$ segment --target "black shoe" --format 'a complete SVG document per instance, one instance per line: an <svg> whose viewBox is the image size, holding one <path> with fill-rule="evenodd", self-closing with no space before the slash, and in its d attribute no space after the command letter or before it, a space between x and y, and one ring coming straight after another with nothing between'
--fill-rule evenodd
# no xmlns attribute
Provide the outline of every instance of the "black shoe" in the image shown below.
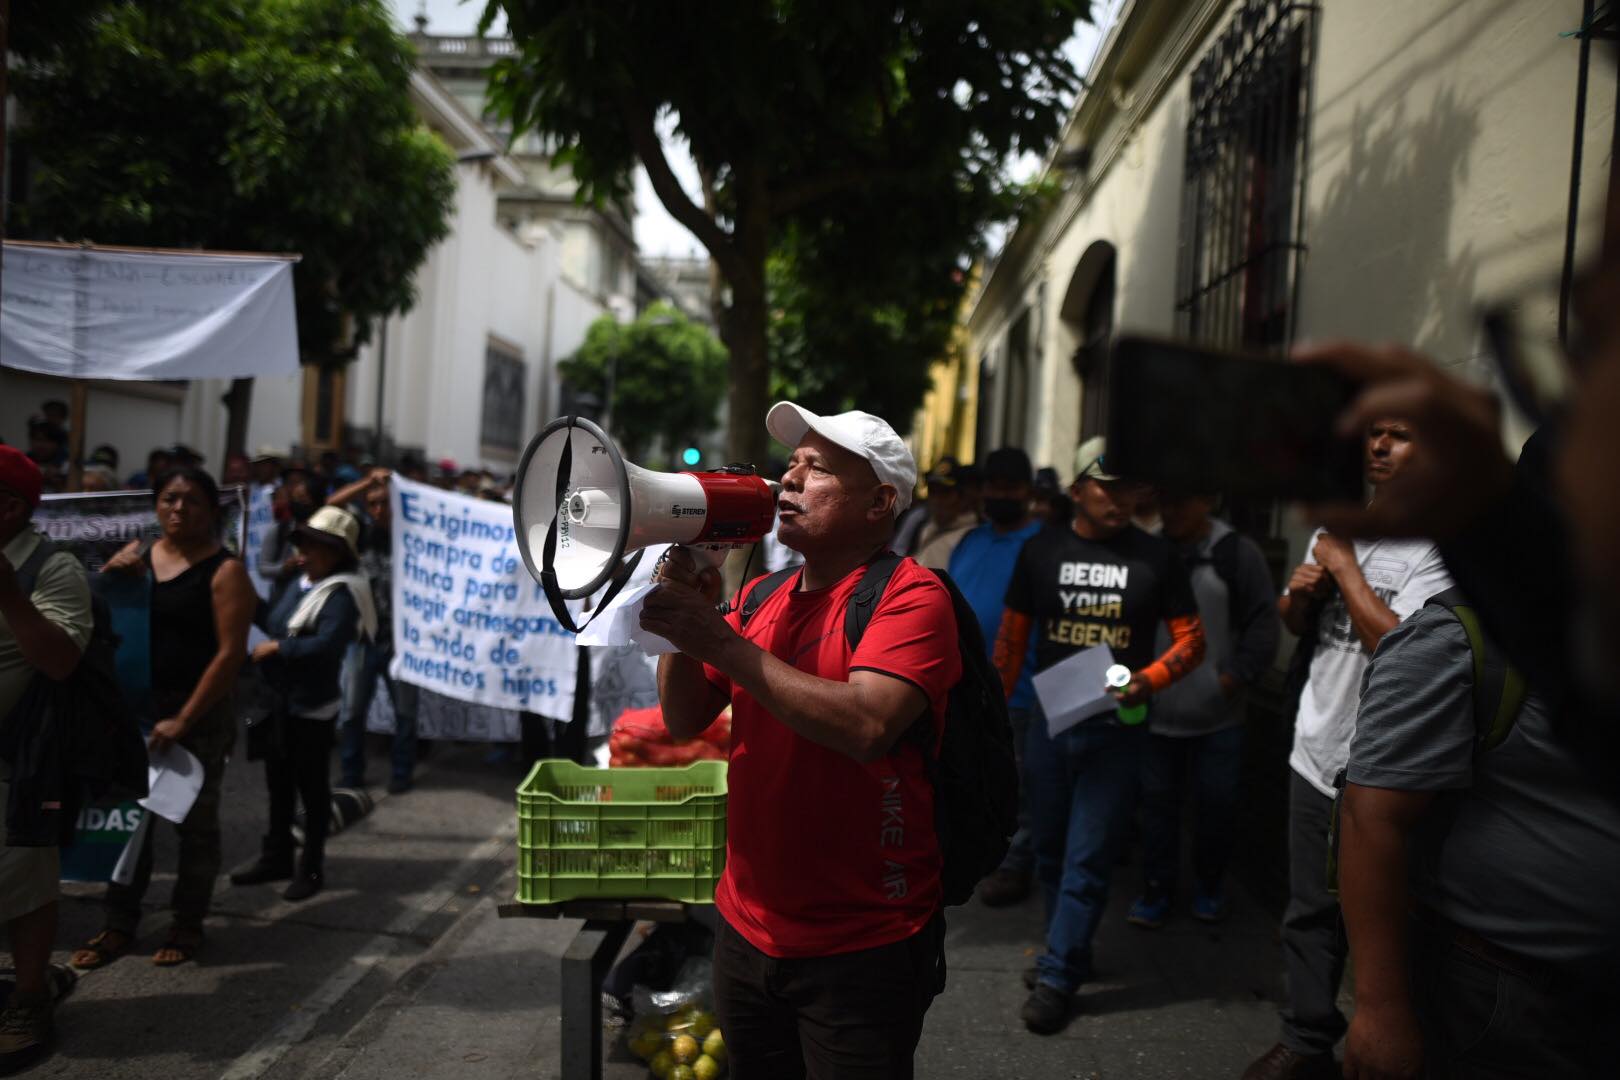
<svg viewBox="0 0 1620 1080"><path fill-rule="evenodd" d="M233 885L242 886L259 884L290 879L295 874L291 856L279 857L266 854L260 856L256 862L242 869L231 873L230 880Z"/></svg>
<svg viewBox="0 0 1620 1080"><path fill-rule="evenodd" d="M1314 1055L1304 1055L1280 1043L1249 1065L1242 1075L1244 1080L1340 1080L1341 1070L1331 1052Z"/></svg>
<svg viewBox="0 0 1620 1080"><path fill-rule="evenodd" d="M395 777L390 780L387 786L388 794L395 795L406 793L413 789L413 781L409 778L401 778Z"/></svg>
<svg viewBox="0 0 1620 1080"><path fill-rule="evenodd" d="M1066 1025L1069 1014L1070 995L1045 983L1038 983L1022 1008L1021 1018L1027 1029L1035 1034L1048 1035L1058 1032Z"/></svg>
<svg viewBox="0 0 1620 1080"><path fill-rule="evenodd" d="M301 872L292 881L282 894L284 900L295 902L307 899L317 894L323 887L323 877L322 873Z"/></svg>
<svg viewBox="0 0 1620 1080"><path fill-rule="evenodd" d="M1033 991L1038 982L1038 977L1039 969L1035 966L1031 966L1023 971L1021 975L1021 980L1026 990Z"/></svg>

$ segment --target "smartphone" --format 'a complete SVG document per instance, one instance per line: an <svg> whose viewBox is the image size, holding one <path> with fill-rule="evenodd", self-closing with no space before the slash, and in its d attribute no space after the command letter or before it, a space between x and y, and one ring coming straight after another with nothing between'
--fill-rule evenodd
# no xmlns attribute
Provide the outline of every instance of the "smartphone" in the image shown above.
<svg viewBox="0 0 1620 1080"><path fill-rule="evenodd" d="M1115 341L1110 354L1107 471L1175 491L1265 497L1300 501L1362 500L1364 491L1364 439L1337 435L1336 423L1356 392L1357 385L1335 371L1317 365L1295 364L1271 356L1215 350L1180 341L1123 335Z"/></svg>

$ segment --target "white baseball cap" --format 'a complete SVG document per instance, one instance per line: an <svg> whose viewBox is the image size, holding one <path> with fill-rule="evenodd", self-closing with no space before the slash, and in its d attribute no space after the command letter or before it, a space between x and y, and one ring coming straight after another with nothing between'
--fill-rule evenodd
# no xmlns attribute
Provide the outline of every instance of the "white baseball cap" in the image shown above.
<svg viewBox="0 0 1620 1080"><path fill-rule="evenodd" d="M892 485L897 492L894 510L897 516L910 506L918 472L913 456L890 424L875 415L857 410L823 417L791 402L782 401L771 407L766 418L766 427L771 436L789 447L796 447L810 430L868 461L880 483Z"/></svg>

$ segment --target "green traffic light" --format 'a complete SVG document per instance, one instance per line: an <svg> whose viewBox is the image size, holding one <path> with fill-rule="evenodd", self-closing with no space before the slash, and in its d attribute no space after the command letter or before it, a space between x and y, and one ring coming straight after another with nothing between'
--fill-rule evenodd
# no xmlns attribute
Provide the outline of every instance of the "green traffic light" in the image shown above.
<svg viewBox="0 0 1620 1080"><path fill-rule="evenodd" d="M695 447L689 447L684 450L682 457L684 464L691 466L697 466L701 461L701 451Z"/></svg>

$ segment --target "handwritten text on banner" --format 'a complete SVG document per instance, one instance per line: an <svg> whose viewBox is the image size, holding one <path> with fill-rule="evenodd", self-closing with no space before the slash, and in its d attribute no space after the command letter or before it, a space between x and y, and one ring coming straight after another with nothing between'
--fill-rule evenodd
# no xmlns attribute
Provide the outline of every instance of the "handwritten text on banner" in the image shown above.
<svg viewBox="0 0 1620 1080"><path fill-rule="evenodd" d="M572 715L576 665L575 638L554 619L539 585L528 574L516 547L511 508L504 504L475 499L404 480L396 475L391 486L394 525L392 566L395 656L390 672L395 678L456 699L566 719Z"/></svg>

